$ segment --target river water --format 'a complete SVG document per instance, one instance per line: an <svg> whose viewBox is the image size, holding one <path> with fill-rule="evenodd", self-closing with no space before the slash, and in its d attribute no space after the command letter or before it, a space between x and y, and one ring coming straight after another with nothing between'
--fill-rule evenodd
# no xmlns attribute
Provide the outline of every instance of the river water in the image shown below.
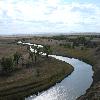
<svg viewBox="0 0 100 100"><path fill-rule="evenodd" d="M52 55L48 55L62 61L64 61L70 64L74 67L74 71L67 77L59 83L58 83L47 90L40 93L37 94L39 95L32 95L24 99L27 100L75 100L82 95L86 93L86 91L91 85L93 81L92 77L93 75L93 73L92 66L84 62L77 59L71 58L60 56ZM30 43L27 45L31 45Z"/></svg>
<svg viewBox="0 0 100 100"><path fill-rule="evenodd" d="M89 88L93 81L92 77L93 75L92 66L81 61L77 59L65 57L53 55L49 55L52 57L56 58L56 59L64 61L70 64L74 67L74 72L73 70L72 74L67 77L62 81L61 82L56 84L56 85L52 87L47 90L40 93L36 96L37 95L32 95L25 99L26 100L77 100L75 99L79 97L84 94L85 94L86 90Z"/></svg>

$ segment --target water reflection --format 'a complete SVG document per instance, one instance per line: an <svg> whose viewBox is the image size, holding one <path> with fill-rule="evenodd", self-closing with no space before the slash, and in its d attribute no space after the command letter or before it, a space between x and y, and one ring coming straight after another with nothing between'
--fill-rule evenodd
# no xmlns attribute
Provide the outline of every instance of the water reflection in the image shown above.
<svg viewBox="0 0 100 100"><path fill-rule="evenodd" d="M89 88L92 83L93 79L92 78L93 75L92 66L90 66L90 65L78 60L78 59L69 58L60 56L53 55L49 55L55 58L66 62L70 64L74 67L74 70L70 76L66 77L63 81L59 83L47 90L37 95L39 96L33 95L25 99L26 100L74 100L78 97L84 94L88 88Z"/></svg>

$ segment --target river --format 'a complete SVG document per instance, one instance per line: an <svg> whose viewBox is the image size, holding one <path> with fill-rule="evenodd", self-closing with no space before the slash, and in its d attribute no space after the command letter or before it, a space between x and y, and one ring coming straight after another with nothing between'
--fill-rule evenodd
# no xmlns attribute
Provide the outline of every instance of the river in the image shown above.
<svg viewBox="0 0 100 100"><path fill-rule="evenodd" d="M92 79L93 73L92 66L84 62L77 59L71 58L60 56L52 55L48 55L62 61L64 61L70 64L74 67L74 71L67 77L59 83L58 83L47 90L40 93L37 94L39 95L32 95L24 99L27 100L75 100L82 95L86 93L86 91L91 85L93 81L93 77ZM30 45L29 43L28 45Z"/></svg>

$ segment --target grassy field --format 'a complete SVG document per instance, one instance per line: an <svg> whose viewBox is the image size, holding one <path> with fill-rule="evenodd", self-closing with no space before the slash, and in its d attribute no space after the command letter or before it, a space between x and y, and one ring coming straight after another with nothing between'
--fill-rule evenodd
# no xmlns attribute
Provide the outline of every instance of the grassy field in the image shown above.
<svg viewBox="0 0 100 100"><path fill-rule="evenodd" d="M7 42L3 44L1 43L2 46L0 46L1 50L0 49L1 55L10 55L8 54L16 51L16 50L21 51L22 51L23 55L27 52L25 47L20 47L14 44L15 40L21 40L25 42L29 42L34 43L45 45L50 45L52 49L53 52L51 53L53 54L65 56L77 58L83 61L92 65L93 67L94 73L93 80L93 84L92 84L90 89L87 90L87 93L79 98L77 99L82 100L87 100L85 99L92 100L100 100L100 74L99 76L100 70L100 37L98 36L82 36L80 37L85 37L90 43L94 43L96 44L92 44L92 47L90 46L91 44L88 45L88 47L81 44L78 46L72 47L68 47L68 44L70 44L74 43L75 39L80 36L65 36L59 37L54 36L56 37L27 37L15 38L9 39L10 45L7 44L8 42L8 40L6 40ZM42 70L42 72L44 73L39 73L39 76L37 75L35 74L36 78L41 76L44 75L46 75L42 77L44 77L48 80L37 82L39 83L37 84L36 82L34 86L35 86L38 87L38 88L33 88L37 90L34 91L38 91L38 89L39 88L41 89L42 88L43 90L45 86L48 87L48 85L46 83L49 83L50 81L50 84L55 83L54 80L59 77L60 79L56 80L57 81L63 78L65 77L62 74L63 73L64 75L64 70L65 70L56 68L56 65L57 67L59 64L59 68L61 68L63 67L60 67L60 63L62 63L63 62L57 63L55 63L55 59L51 59L51 63L52 62L50 67L54 65L55 64L55 69L50 70L56 74L53 75L53 78L50 78L50 75L49 78L49 79L45 77L46 76L48 76L45 72L49 72L47 70L45 71L42 69L46 69L44 68L43 68L42 64L47 65L49 65L50 61L49 63L48 60L41 63L37 66L42 66L40 67L35 67L35 68L34 72L36 73L37 70ZM28 76L26 72L26 74L27 76L25 80L28 82L27 79ZM24 94L22 91L22 95L26 95L25 91ZM66 69L66 73L68 70L68 74L70 71L67 69ZM29 94L33 92L31 89ZM56 69L59 70L55 73L55 71ZM8 50L7 50L4 48L8 47ZM11 47L11 43L13 47L12 49ZM73 70L71 66L71 72ZM19 97L21 97L20 93L19 95L18 93ZM33 85L30 85L30 89L31 87ZM52 79L52 81L49 80L50 79ZM44 86L43 84L44 84L45 81L45 84ZM43 86L41 87L40 87L37 86ZM2 42L4 40L0 41ZM25 69L24 69L25 71L27 70ZM21 72L22 73L20 70L19 73ZM57 73L60 74L58 75L57 74ZM60 75L62 76L60 77L59 75ZM16 95L13 96L16 97ZM12 42L13 39L13 44ZM31 82L31 77L30 80ZM27 91L27 86L26 89ZM66 45L67 43L67 47ZM10 51L8 52L6 51ZM11 91L13 91L12 89ZM4 45L5 44L5 47ZM63 63L64 65L64 62ZM61 73L60 72L61 70ZM25 72L24 73L25 75ZM66 74L67 76L67 73Z"/></svg>
<svg viewBox="0 0 100 100"><path fill-rule="evenodd" d="M82 50L78 48L72 49L74 48L67 48L59 46L53 46L52 49L53 49L53 53L57 53L55 54L60 55L71 57L77 58L91 64L95 64L96 63L96 59L92 56L94 56L94 50L90 48L86 48Z"/></svg>
<svg viewBox="0 0 100 100"><path fill-rule="evenodd" d="M53 85L57 82L59 82L65 77L70 74L73 70L73 69L70 65L52 58L48 58L50 59L46 60L31 68L24 69L19 71L8 77L2 78L4 79L0 78L0 99L11 98L9 99L13 98L13 99L17 97L18 97L18 99L30 94L31 93L36 93L45 89L48 88ZM25 91L28 90L27 92ZM37 72L38 70L38 74Z"/></svg>
<svg viewBox="0 0 100 100"><path fill-rule="evenodd" d="M60 61L57 60L53 58L49 58L41 57L42 58L38 60L36 64L33 63L33 65L28 67L23 66L23 67L20 65L16 67L18 67L16 71L15 69L9 76L5 75L7 76L0 75L0 100L22 100L27 96L34 93L38 93L40 91L47 89L56 83L61 81L64 78L70 74L74 70L72 66L64 62ZM17 45L15 42L15 38L13 39L8 39L10 40L2 39L0 41L0 59L4 56L9 57L7 56L12 56L16 51L22 53L23 57L24 55L26 59L29 59L26 56L28 55L26 46ZM9 44L8 42L9 40Z"/></svg>
<svg viewBox="0 0 100 100"><path fill-rule="evenodd" d="M92 100L100 100L100 73L99 75L100 71L100 36L80 36L81 37L85 37L85 38L87 41L88 43L90 40L90 44L87 45L89 46L84 46L79 42L80 45L78 46L73 47L75 48L71 47L71 48L65 45L68 44L70 41L70 44L74 40L78 37L80 37L78 36L56 36L54 37L45 37L42 39L43 38L39 38L37 37L36 41L37 41L39 42L37 43L47 44L51 45L53 52L53 54L65 56L72 57L79 59L83 61L92 65L94 67L92 67L94 71L93 79L93 83L90 88L90 89L87 90L87 93L79 98L77 99L82 100L87 100L85 99ZM34 41L36 40L33 39L31 39L31 42Z"/></svg>

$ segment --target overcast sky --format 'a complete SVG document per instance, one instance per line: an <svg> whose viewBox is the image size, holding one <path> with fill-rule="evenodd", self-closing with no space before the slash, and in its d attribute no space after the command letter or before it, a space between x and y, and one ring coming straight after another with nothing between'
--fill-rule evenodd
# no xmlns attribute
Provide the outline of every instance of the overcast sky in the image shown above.
<svg viewBox="0 0 100 100"><path fill-rule="evenodd" d="M0 0L0 34L4 34L21 33L25 33L42 32L100 32L100 0Z"/></svg>

